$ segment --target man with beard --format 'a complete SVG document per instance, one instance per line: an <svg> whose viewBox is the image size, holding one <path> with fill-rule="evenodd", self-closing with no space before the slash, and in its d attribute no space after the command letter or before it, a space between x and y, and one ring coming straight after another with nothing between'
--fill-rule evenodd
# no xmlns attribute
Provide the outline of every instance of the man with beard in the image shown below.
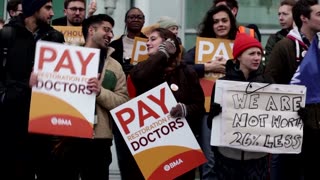
<svg viewBox="0 0 320 180"><path fill-rule="evenodd" d="M36 41L43 40L59 42L64 42L64 38L62 34L54 29L49 25L50 21L54 14L52 7L52 0L22 0L23 13L10 20L0 32L0 85L0 102L1 132L0 136L2 137L0 157L1 167L1 179L8 179L31 180L35 179L35 173L40 180L41 174L39 167L46 167L47 161L47 144L52 137L41 135L28 134L28 127L29 113L31 94L31 86L37 82L37 77L32 71L34 63Z"/></svg>
<svg viewBox="0 0 320 180"><path fill-rule="evenodd" d="M64 3L64 17L58 18L53 20L52 23L53 26L81 26L82 23L85 18L86 8L86 1L84 0L65 0ZM95 3L91 3L88 15L89 16L93 15L93 14L96 10L96 5Z"/></svg>
<svg viewBox="0 0 320 180"><path fill-rule="evenodd" d="M82 32L85 38L85 43L84 47L100 49L100 59L98 71L101 78L93 77L88 80L87 88L96 94L96 120L94 126L94 137L91 139L71 137L65 137L60 144L56 154L60 161L55 168L55 180L79 180L79 176L83 180L104 180L109 179L109 166L112 160L111 150L112 140L112 123L113 119L110 115L110 110L129 100L127 91L126 78L121 66L117 61L109 55L113 52L113 48L107 48L113 36L113 32L114 20L110 16L103 14L91 16L83 21L82 28Z"/></svg>
<svg viewBox="0 0 320 180"><path fill-rule="evenodd" d="M110 43L110 47L112 47L116 50L110 55L115 59L122 65L123 69L127 76L132 67L134 67L130 64L130 60L132 56L132 52L134 44L134 38L136 37L147 38L141 31L145 21L145 17L143 13L140 9L136 7L132 7L126 12L125 17L125 34L124 34L119 38Z"/></svg>

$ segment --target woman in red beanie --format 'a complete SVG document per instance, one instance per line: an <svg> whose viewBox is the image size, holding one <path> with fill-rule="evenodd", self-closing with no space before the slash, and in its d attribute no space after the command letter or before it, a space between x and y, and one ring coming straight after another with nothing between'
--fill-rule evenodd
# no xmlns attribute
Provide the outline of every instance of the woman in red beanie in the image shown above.
<svg viewBox="0 0 320 180"><path fill-rule="evenodd" d="M240 180L263 180L267 179L268 171L268 154L260 152L252 152L226 147L212 147L215 155L215 164L214 169L216 173L217 179ZM236 37L233 48L233 60L228 60L226 66L226 72L225 76L219 79L237 81L255 82L272 83L271 78L266 78L263 74L263 67L260 66L263 50L259 41L243 33L239 33ZM211 127L212 119L221 112L221 105L214 103L215 86L212 91L210 110L208 120L208 126Z"/></svg>

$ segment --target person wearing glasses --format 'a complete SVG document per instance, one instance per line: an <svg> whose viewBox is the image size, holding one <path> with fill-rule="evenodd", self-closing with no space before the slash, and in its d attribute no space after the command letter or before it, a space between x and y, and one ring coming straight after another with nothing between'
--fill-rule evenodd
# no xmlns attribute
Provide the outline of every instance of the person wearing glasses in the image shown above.
<svg viewBox="0 0 320 180"><path fill-rule="evenodd" d="M22 13L22 4L21 0L9 0L7 4L7 11L9 14L10 18L12 18L16 16L17 16Z"/></svg>
<svg viewBox="0 0 320 180"><path fill-rule="evenodd" d="M98 72L99 73L98 77L93 77L88 80L88 88L96 94L96 103L95 107L96 115L96 122L94 125L94 135L93 139L72 137L65 137L59 144L55 149L57 164L52 171L56 173L49 180L79 180L80 177L83 180L105 180L109 179L109 166L112 161L111 147L112 145L112 124L113 120L109 111L125 102L129 100L127 91L126 78L120 64L110 56L113 50L109 45L113 36L113 30L114 22L113 18L105 14L99 14L91 16L83 21L82 26L82 32L85 38L85 42L84 47L100 49L100 58Z"/></svg>
<svg viewBox="0 0 320 180"><path fill-rule="evenodd" d="M66 16L52 20L52 25L55 26L81 26L84 19L85 19L86 7L86 1L84 0L65 0L64 3L64 15ZM95 3L91 3L90 8L88 13L88 17L92 16L93 14L96 10L96 5Z"/></svg>
<svg viewBox="0 0 320 180"><path fill-rule="evenodd" d="M125 72L127 76L129 72L132 68L134 66L130 64L130 60L132 56L132 52L134 44L134 38L136 37L147 38L141 31L143 26L145 22L145 18L144 14L140 9L136 7L132 7L126 12L124 22L125 20L125 30L123 35L111 42L110 46L114 48L115 50L111 55L114 59L118 60L118 61L122 66Z"/></svg>
<svg viewBox="0 0 320 180"><path fill-rule="evenodd" d="M125 29L124 34L110 43L110 47L114 48L115 51L111 54L111 57L117 60L121 64L124 71L127 76L133 67L133 65L129 63L132 56L132 52L134 44L134 37L148 38L141 32L141 30L145 22L145 17L143 13L138 7L132 7L126 12L124 21L125 23ZM137 180L139 179L134 177L142 177L141 172L135 162L119 130L115 124L113 127L113 131L116 150L121 177L122 180L128 180L133 179Z"/></svg>

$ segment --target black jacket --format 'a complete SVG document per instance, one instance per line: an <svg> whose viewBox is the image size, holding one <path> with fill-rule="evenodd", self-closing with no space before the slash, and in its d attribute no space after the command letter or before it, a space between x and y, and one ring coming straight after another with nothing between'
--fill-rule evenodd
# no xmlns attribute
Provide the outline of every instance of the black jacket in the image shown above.
<svg viewBox="0 0 320 180"><path fill-rule="evenodd" d="M127 77L134 65L130 64L130 61L124 61L123 53L124 51L123 46L123 42L122 40L125 35L122 35L121 37L111 42L109 46L113 48L114 48L115 51L111 54L111 57L118 61L121 65ZM139 37L144 38L148 38L142 33L141 32Z"/></svg>
<svg viewBox="0 0 320 180"><path fill-rule="evenodd" d="M139 95L159 85L164 82L167 82L169 86L172 84L178 85L178 91L172 91L174 96L177 101L186 105L187 111L187 116L186 118L189 124L195 135L199 134L200 128L200 123L205 111L204 106L204 94L200 84L199 79L196 73L192 68L192 67L182 63L173 70L169 72L165 70L168 66L167 59L164 53L159 52L154 55L148 57L148 59L137 64L131 71L130 76L134 85L136 89L137 95Z"/></svg>
<svg viewBox="0 0 320 180"><path fill-rule="evenodd" d="M52 20L52 26L67 26L67 17L65 16L63 17Z"/></svg>
<svg viewBox="0 0 320 180"><path fill-rule="evenodd" d="M13 41L10 43L12 47L9 48L5 67L5 77L1 77L2 81L0 87L5 93L3 100L0 104L1 104L0 114L4 129L11 126L10 131L11 136L17 135L18 136L27 134L28 130L29 111L31 95L31 89L29 86L29 80L34 64L36 41L40 39L49 41L64 42L63 34L55 30L47 24L39 25L39 28L35 36L25 27L23 14L13 19L3 28L12 27L13 31ZM0 47L9 46L3 42L5 41L0 40ZM0 62L3 62L3 52L1 48L0 57Z"/></svg>

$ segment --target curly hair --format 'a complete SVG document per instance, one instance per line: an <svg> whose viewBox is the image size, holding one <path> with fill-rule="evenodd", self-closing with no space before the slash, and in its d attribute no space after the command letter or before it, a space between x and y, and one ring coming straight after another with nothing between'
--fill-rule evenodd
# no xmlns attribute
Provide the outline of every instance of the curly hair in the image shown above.
<svg viewBox="0 0 320 180"><path fill-rule="evenodd" d="M238 31L236 20L230 9L227 6L223 5L219 5L221 6L213 7L208 10L202 22L199 26L198 31L198 36L203 37L212 38L216 38L216 35L214 31L213 30L213 23L214 23L213 19L213 15L214 15L222 11L227 13L229 17L230 21L230 30L228 34L228 39L234 40Z"/></svg>

